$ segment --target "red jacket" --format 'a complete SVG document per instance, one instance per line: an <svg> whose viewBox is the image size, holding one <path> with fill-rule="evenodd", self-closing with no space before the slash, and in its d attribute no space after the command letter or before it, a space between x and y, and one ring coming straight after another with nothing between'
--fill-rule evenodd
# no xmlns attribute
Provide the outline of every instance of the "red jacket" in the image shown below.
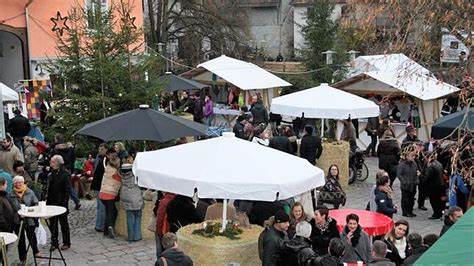
<svg viewBox="0 0 474 266"><path fill-rule="evenodd" d="M83 174L87 177L89 178L93 176L94 164L94 162L90 160L86 160L84 164L83 170Z"/></svg>
<svg viewBox="0 0 474 266"><path fill-rule="evenodd" d="M167 207L170 201L174 199L177 195L170 193L165 193L165 194L161 200L160 200L157 211L156 224L156 232L159 236L163 236L164 234L168 232L169 226L168 227L167 225L168 229L163 226L166 225L167 221L166 212L167 214Z"/></svg>

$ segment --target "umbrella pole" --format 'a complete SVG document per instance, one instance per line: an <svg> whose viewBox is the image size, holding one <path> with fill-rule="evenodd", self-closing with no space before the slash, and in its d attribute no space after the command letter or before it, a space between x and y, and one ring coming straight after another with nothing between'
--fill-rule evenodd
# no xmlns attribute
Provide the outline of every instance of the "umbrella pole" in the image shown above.
<svg viewBox="0 0 474 266"><path fill-rule="evenodd" d="M146 150L146 141L143 141L144 147L144 153Z"/></svg>
<svg viewBox="0 0 474 266"><path fill-rule="evenodd" d="M222 230L223 232L226 228L226 224L227 224L226 220L228 219L226 219L227 213L227 199L224 199L223 202L223 207L222 224Z"/></svg>
<svg viewBox="0 0 474 266"><path fill-rule="evenodd" d="M324 132L324 118L322 118L321 121L321 138L323 138Z"/></svg>

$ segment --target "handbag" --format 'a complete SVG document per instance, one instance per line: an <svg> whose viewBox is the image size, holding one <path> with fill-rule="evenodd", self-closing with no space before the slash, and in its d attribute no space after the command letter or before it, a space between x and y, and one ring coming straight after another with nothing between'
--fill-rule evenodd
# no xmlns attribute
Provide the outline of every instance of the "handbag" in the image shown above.
<svg viewBox="0 0 474 266"><path fill-rule="evenodd" d="M346 196L345 192L341 190L339 191L327 191L323 189L318 195L318 202L321 203L325 203L345 205L346 200Z"/></svg>
<svg viewBox="0 0 474 266"><path fill-rule="evenodd" d="M153 232L156 232L156 217L155 215L151 215L150 219L148 223L147 229Z"/></svg>

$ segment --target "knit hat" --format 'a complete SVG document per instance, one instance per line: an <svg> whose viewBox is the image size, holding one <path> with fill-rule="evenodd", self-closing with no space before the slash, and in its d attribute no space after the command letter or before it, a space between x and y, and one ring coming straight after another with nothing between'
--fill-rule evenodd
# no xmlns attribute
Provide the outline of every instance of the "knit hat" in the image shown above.
<svg viewBox="0 0 474 266"><path fill-rule="evenodd" d="M13 179L13 183L20 182L24 182L24 177L22 176L15 176Z"/></svg>
<svg viewBox="0 0 474 266"><path fill-rule="evenodd" d="M279 210L275 215L275 223L280 223L289 222L290 220L290 219L289 215L284 212L283 210Z"/></svg>

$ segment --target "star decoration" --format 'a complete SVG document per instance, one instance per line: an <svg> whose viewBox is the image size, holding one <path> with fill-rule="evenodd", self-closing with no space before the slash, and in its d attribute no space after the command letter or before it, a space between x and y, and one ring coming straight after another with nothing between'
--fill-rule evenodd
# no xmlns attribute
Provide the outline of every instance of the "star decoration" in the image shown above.
<svg viewBox="0 0 474 266"><path fill-rule="evenodd" d="M56 18L53 17L49 19L54 23L52 30L54 32L58 31L60 36L62 36L64 30L69 30L69 28L66 23L68 19L68 16L62 17L59 11L57 11Z"/></svg>
<svg viewBox="0 0 474 266"><path fill-rule="evenodd" d="M131 28L136 29L137 29L137 26L133 23L135 23L136 17L133 17L129 15L127 17L123 17L122 20L123 23L126 24L130 23L131 24Z"/></svg>

